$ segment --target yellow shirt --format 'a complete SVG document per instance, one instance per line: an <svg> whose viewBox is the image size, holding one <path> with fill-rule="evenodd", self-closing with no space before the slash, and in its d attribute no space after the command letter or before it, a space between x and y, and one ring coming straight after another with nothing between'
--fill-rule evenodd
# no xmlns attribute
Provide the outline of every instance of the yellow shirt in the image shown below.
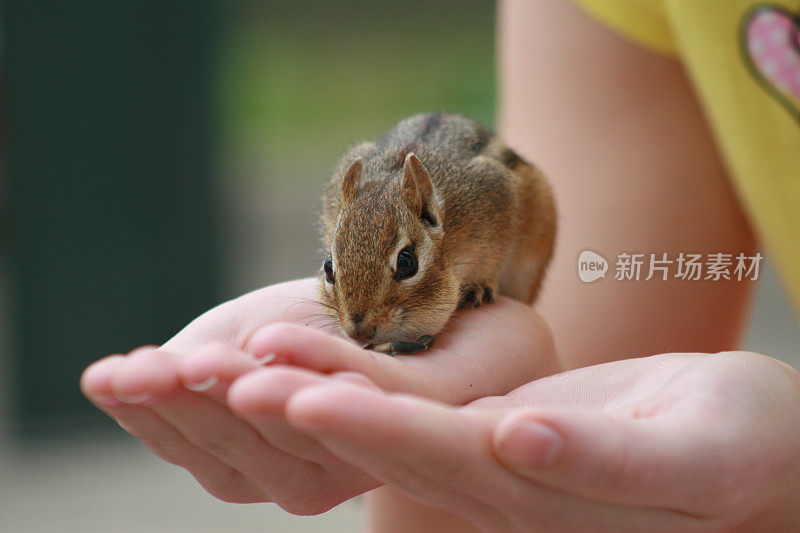
<svg viewBox="0 0 800 533"><path fill-rule="evenodd" d="M684 64L706 113L738 194L760 238L770 253L796 307L800 312L800 0L771 0L764 2L749 0L572 0L591 15L630 39L660 53L677 56Z"/></svg>

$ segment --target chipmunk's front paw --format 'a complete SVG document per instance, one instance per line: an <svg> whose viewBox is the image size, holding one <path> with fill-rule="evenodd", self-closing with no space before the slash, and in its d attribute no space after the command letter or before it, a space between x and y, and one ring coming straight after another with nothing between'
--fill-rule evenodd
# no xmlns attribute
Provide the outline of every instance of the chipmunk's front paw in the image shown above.
<svg viewBox="0 0 800 533"><path fill-rule="evenodd" d="M494 303L495 299L494 294L494 289L491 287L485 287L483 290L482 301L489 304Z"/></svg>
<svg viewBox="0 0 800 533"><path fill-rule="evenodd" d="M484 303L494 303L494 287L474 285L462 288L462 296L458 307L459 309L468 308L475 308L480 307Z"/></svg>

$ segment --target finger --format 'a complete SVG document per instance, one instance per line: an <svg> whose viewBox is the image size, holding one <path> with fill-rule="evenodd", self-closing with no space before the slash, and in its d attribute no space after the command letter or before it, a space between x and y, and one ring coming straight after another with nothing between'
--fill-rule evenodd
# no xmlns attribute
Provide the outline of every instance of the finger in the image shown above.
<svg viewBox="0 0 800 533"><path fill-rule="evenodd" d="M249 354L225 345L211 345L202 348L196 352L182 359L178 366L178 372L179 378L186 388L192 391L200 393L221 403L225 403L228 390L230 386L236 379L245 374L261 367L260 363Z"/></svg>
<svg viewBox="0 0 800 533"><path fill-rule="evenodd" d="M228 393L228 404L232 411L248 422L266 441L277 448L312 462L318 463L324 467L325 463L338 462L317 440L299 432L288 424L285 417L285 404L290 395L301 388L328 382L322 375L305 369L286 367L274 367L247 374L235 382Z"/></svg>
<svg viewBox="0 0 800 533"><path fill-rule="evenodd" d="M508 417L499 423L493 437L493 443L497 456L509 469L540 484L584 497L612 503L669 508L700 516L705 510L696 508L696 504L707 500L707 494L718 492L711 484L725 475L720 458L725 453L708 439L710 426L706 425L703 432L695 431L696 423L666 416L643 419L636 419L592 411L550 410L524 411Z"/></svg>
<svg viewBox="0 0 800 533"><path fill-rule="evenodd" d="M166 350L149 348L130 353L128 357L110 360L101 371L112 374L109 380L114 397L129 406L146 407L185 438L188 443L210 455L220 462L252 479L261 490L262 498L268 498L286 510L295 514L318 514L343 501L327 475L320 467L270 446L250 425L236 417L223 405L214 400L184 388L178 376L177 369L183 358ZM128 420L119 420L134 432L137 426Z"/></svg>
<svg viewBox="0 0 800 533"><path fill-rule="evenodd" d="M315 386L300 389L287 400L286 415L288 422L313 434L342 438L363 446L378 449L385 455L413 461L423 470L435 469L440 475L446 474L449 478L457 475L474 476L475 469L462 463L428 455L426 450L421 450L413 444L424 444L430 447L456 449L463 452L481 450L474 436L482 434L488 438L488 426L481 427L472 419L467 419L442 406L404 395L389 396L378 390L372 390L341 383L327 381ZM472 477L465 477L457 480L468 484ZM323 398L329 398L331 403L326 402Z"/></svg>
<svg viewBox="0 0 800 533"><path fill-rule="evenodd" d="M129 433L140 440L157 455L168 462L182 467L189 471L202 486L210 493L221 500L234 503L245 503L266 502L271 500L252 479L221 461L211 454L189 442L182 434L147 407L130 405L122 405L111 407L99 405L101 409L114 419Z"/></svg>
<svg viewBox="0 0 800 533"><path fill-rule="evenodd" d="M115 397L126 403L146 406L179 432L192 444L236 470L244 473L258 484L264 494L288 511L297 514L319 513L319 502L332 503L321 496L331 488L327 476L320 467L271 446L249 424L233 415L227 407L211 399L184 388L178 376L178 367L183 358L164 349L148 349L132 353L118 364L111 379Z"/></svg>
<svg viewBox="0 0 800 533"><path fill-rule="evenodd" d="M176 370L176 366L181 357L177 354L158 348L144 347L133 351L115 365L113 373L110 377L110 384L114 397L125 403L132 404L146 404L158 397L166 397L183 389L182 384L178 378Z"/></svg>
<svg viewBox="0 0 800 533"><path fill-rule="evenodd" d="M639 508L593 501L531 483L507 471L496 462L491 452L491 431L496 417L490 414L452 408L403 395L390 395L340 384L304 388L290 398L287 407L287 417L292 424L318 437L331 451L383 481L397 486L424 503L438 505L468 516L479 524L496 521L495 510L502 510L504 516L522 530L541 528L616 531L692 531L706 525L696 518L667 510Z"/></svg>
<svg viewBox="0 0 800 533"><path fill-rule="evenodd" d="M224 501L244 503L269 500L252 480L193 445L171 426L148 408L135 405L126 405L115 397L110 381L113 374L125 357L118 355L113 355L97 361L85 370L81 378L81 388L86 396L100 409L117 421L121 427L144 442L151 450L164 460L187 469L209 493Z"/></svg>
<svg viewBox="0 0 800 533"><path fill-rule="evenodd" d="M373 390L379 390L381 389L364 375L356 372L343 371L341 372L336 372L330 375L331 379L343 382Z"/></svg>
<svg viewBox="0 0 800 533"><path fill-rule="evenodd" d="M304 387L327 382L331 379L346 382L357 381L357 386L375 388L365 377L350 373L335 375L329 378L305 369L282 367L273 367L250 373L237 380L229 390L228 403L231 409L257 431L265 441L276 448L320 466L336 486L337 491L343 499L348 499L381 485L375 479L341 460L320 444L318 440L299 431L287 423L285 412L286 401L291 394Z"/></svg>
<svg viewBox="0 0 800 533"><path fill-rule="evenodd" d="M185 391L151 406L156 413L172 425L192 443L233 468L245 473L256 482L271 499L284 509L294 514L319 514L344 500L335 483L318 464L303 460L292 453L279 450L263 439L261 435L245 421L237 417L224 406L210 399L189 391Z"/></svg>
<svg viewBox="0 0 800 533"><path fill-rule="evenodd" d="M459 327L451 324L450 331L442 335L433 348L418 355L392 357L359 348L346 340L296 325L278 324L265 327L252 337L248 349L257 357L274 357L272 364L286 363L328 373L341 370L358 372L366 376L384 390L411 393L449 403L461 404L486 395L503 394L525 381L552 370L554 359L549 335L539 335L541 328L528 328L527 336L521 341L501 328L496 310L480 315L478 320L456 317L455 324L463 323L477 327L458 336ZM496 365L498 356L503 358L504 365ZM492 328L479 328L481 324L493 324Z"/></svg>
<svg viewBox="0 0 800 533"><path fill-rule="evenodd" d="M261 329L251 339L247 349L258 359L272 358L271 364L289 364L306 368L323 373L331 373L341 371L352 371L366 376L380 387L389 390L418 391L422 393L433 388L430 376L411 376L409 368L397 359L386 355L363 349L341 338L335 337L313 329L291 324L274 324Z"/></svg>
<svg viewBox="0 0 800 533"><path fill-rule="evenodd" d="M124 360L124 356L120 354L114 354L101 359L88 366L82 373L80 380L80 388L84 395L91 401L97 405L120 405L122 402L115 397L112 385L111 380L119 364Z"/></svg>
<svg viewBox="0 0 800 533"><path fill-rule="evenodd" d="M327 385L306 388L292 396L287 407L287 416L294 425L320 437L327 447L344 460L373 474L377 479L394 485L414 499L428 505L436 505L462 514L486 530L509 530L510 523L502 514L462 492L450 490L439 483L436 475L431 473L430 468L435 468L437 473L462 484L461 475L467 475L478 467L472 462L461 462L464 456L455 451L471 440L455 438L447 443L449 457L458 457L452 462L428 455L429 449L409 440L400 430L388 433L368 422L368 427L358 427L351 420L376 409L369 417L383 426L396 424L405 425L409 414L382 410L382 401L387 397L378 390L343 384L335 384L329 381ZM413 459L402 462L389 458L399 455ZM359 390L369 392L368 396L347 394ZM333 403L322 409L318 409L327 401L323 398L330 398ZM428 419L430 429L436 426L437 421Z"/></svg>

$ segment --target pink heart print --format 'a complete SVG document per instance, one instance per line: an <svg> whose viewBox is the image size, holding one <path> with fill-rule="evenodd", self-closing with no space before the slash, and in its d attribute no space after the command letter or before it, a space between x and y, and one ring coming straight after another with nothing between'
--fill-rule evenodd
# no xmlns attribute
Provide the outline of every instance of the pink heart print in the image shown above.
<svg viewBox="0 0 800 533"><path fill-rule="evenodd" d="M754 75L764 87L796 116L800 115L800 17L775 6L760 6L750 12L743 22L742 30L743 46L746 57Z"/></svg>

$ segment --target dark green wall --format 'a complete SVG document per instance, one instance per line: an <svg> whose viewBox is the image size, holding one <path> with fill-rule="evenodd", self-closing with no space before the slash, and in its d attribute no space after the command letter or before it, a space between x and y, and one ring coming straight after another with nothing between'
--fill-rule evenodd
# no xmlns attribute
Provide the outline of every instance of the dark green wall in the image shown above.
<svg viewBox="0 0 800 533"><path fill-rule="evenodd" d="M35 435L93 425L102 418L79 394L78 377L84 365L108 353L125 351L144 343L160 343L195 316L218 301L217 243L220 233L214 192L211 181L212 114L210 82L218 17L208 1L149 1L39 2L28 0L1 3L7 193L2 246L10 264L12 330L15 377L15 411L22 435Z"/></svg>

